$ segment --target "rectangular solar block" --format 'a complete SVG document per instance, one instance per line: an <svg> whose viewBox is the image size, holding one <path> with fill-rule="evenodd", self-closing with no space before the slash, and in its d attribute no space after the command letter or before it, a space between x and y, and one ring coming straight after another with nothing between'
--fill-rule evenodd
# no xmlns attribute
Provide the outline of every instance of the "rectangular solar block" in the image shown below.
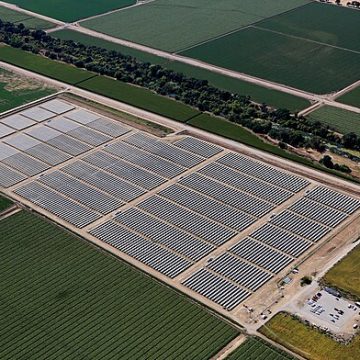
<svg viewBox="0 0 360 360"><path fill-rule="evenodd" d="M94 146L98 146L112 140L112 138L111 137L83 126L68 132L67 134L72 137L90 145Z"/></svg>
<svg viewBox="0 0 360 360"><path fill-rule="evenodd" d="M1 123L0 124L0 138L3 138L11 134L15 133L15 130Z"/></svg>
<svg viewBox="0 0 360 360"><path fill-rule="evenodd" d="M136 133L124 139L124 141L141 149L165 159L185 167L190 168L195 166L202 162L203 158L178 148L171 144L166 143L162 140L158 140L148 135L141 133Z"/></svg>
<svg viewBox="0 0 360 360"><path fill-rule="evenodd" d="M153 196L145 200L138 205L139 208L148 212L159 218L168 222L205 240L219 246L223 244L236 235L236 232L226 228L225 227L210 220L202 217L197 214L192 212L185 208L183 208L157 196Z"/></svg>
<svg viewBox="0 0 360 360"><path fill-rule="evenodd" d="M60 164L72 158L71 156L53 147L43 143L40 143L40 144L30 148L31 149L26 150L26 153L36 158L53 166Z"/></svg>
<svg viewBox="0 0 360 360"><path fill-rule="evenodd" d="M255 239L283 252L295 257L299 257L314 244L309 241L305 240L282 229L272 226L269 224L265 224L258 229L253 232L250 236Z"/></svg>
<svg viewBox="0 0 360 360"><path fill-rule="evenodd" d="M6 143L14 147L19 150L25 151L33 147L34 146L41 144L41 142L25 134L21 133L17 135L9 138L5 140Z"/></svg>
<svg viewBox="0 0 360 360"><path fill-rule="evenodd" d="M100 151L98 151L84 157L83 160L121 178L145 189L150 190L165 183L165 179L161 177L136 166L128 163L117 158Z"/></svg>
<svg viewBox="0 0 360 360"><path fill-rule="evenodd" d="M253 216L261 217L270 212L275 206L270 203L238 190L205 177L197 173L192 173L192 174L180 180L179 184L195 190L205 195L213 198L237 209L245 212Z"/></svg>
<svg viewBox="0 0 360 360"><path fill-rule="evenodd" d="M0 164L0 186L6 188L7 188L16 184L26 179L27 177L9 168L2 164Z"/></svg>
<svg viewBox="0 0 360 360"><path fill-rule="evenodd" d="M349 216L345 213L323 205L317 202L311 200L305 197L306 198L302 198L293 204L289 209L292 211L328 226L333 228L337 226Z"/></svg>
<svg viewBox="0 0 360 360"><path fill-rule="evenodd" d="M195 191L189 189L175 184L161 191L159 194L160 195L194 211L217 222L240 232L255 222L256 218L249 215L224 204L218 201L200 194Z"/></svg>
<svg viewBox="0 0 360 360"><path fill-rule="evenodd" d="M357 199L352 197L330 189L325 187L317 187L310 191L306 196L311 199L338 210L351 214L358 210L360 206L360 201Z"/></svg>
<svg viewBox="0 0 360 360"><path fill-rule="evenodd" d="M304 188L309 185L309 181L303 178L286 173L268 165L259 162L238 154L233 153L229 153L224 156L217 161L220 163L226 165L233 168L237 170L256 177L260 179L293 192L298 192Z"/></svg>
<svg viewBox="0 0 360 360"><path fill-rule="evenodd" d="M231 311L248 297L252 294L250 292L219 276L205 269L200 269L183 282L183 284L192 290L213 301L221 306L225 309Z"/></svg>
<svg viewBox="0 0 360 360"><path fill-rule="evenodd" d="M25 154L20 152L7 158L2 160L5 164L14 169L28 176L33 176L45 171L50 168L50 166Z"/></svg>
<svg viewBox="0 0 360 360"><path fill-rule="evenodd" d="M77 110L66 114L65 116L70 119L75 121L81 124L85 125L95 120L100 118L100 115L96 114L93 113L83 109L78 110L77 108Z"/></svg>
<svg viewBox="0 0 360 360"><path fill-rule="evenodd" d="M293 258L274 249L266 245L254 240L249 238L246 238L241 240L231 247L229 251L244 259L257 265L267 270L277 274L278 273L293 261Z"/></svg>
<svg viewBox="0 0 360 360"><path fill-rule="evenodd" d="M257 290L268 281L273 277L273 274L269 273L234 256L227 252L225 252L210 262L210 263L207 267L212 270L221 275L224 276L242 286L253 291Z"/></svg>
<svg viewBox="0 0 360 360"><path fill-rule="evenodd" d="M3 143L0 143L0 161L1 161L18 153L19 153L17 150L10 146Z"/></svg>
<svg viewBox="0 0 360 360"><path fill-rule="evenodd" d="M117 209L124 204L123 202L107 195L65 174L59 171L55 171L51 173L44 175L39 178L40 182L52 188L58 192L86 206L103 214L107 214Z"/></svg>
<svg viewBox="0 0 360 360"><path fill-rule="evenodd" d="M217 247L205 242L204 242L189 234L179 229L149 215L137 209L132 208L120 213L114 218L117 222L146 237L157 243L159 243L165 246L171 250L193 261L197 261L207 255Z"/></svg>
<svg viewBox="0 0 360 360"><path fill-rule="evenodd" d="M113 222L109 221L90 231L90 234L114 247L119 250L163 274L171 278L174 278L191 266L192 262L189 261L144 238L128 230Z"/></svg>
<svg viewBox="0 0 360 360"><path fill-rule="evenodd" d="M61 135L47 141L47 143L55 147L64 152L68 153L73 156L76 156L88 151L92 149L92 147L66 135L61 134Z"/></svg>
<svg viewBox="0 0 360 360"><path fill-rule="evenodd" d="M201 156L205 158L209 158L223 151L224 150L220 147L204 141L191 137L185 137L185 138L175 142L174 145L180 148L185 150L196 154Z"/></svg>
<svg viewBox="0 0 360 360"><path fill-rule="evenodd" d="M27 134L41 141L46 142L59 136L62 135L61 132L45 126L43 124L36 126L24 131Z"/></svg>
<svg viewBox="0 0 360 360"><path fill-rule="evenodd" d="M114 120L112 120L105 118L101 118L96 120L95 120L86 124L86 126L98 131L102 133L110 136L114 138L116 138L125 134L131 131L130 129Z"/></svg>
<svg viewBox="0 0 360 360"><path fill-rule="evenodd" d="M55 116L56 116L56 114L52 112L42 108L38 106L34 107L33 107L21 112L20 114L37 122L41 122L49 119Z"/></svg>
<svg viewBox="0 0 360 360"><path fill-rule="evenodd" d="M75 226L79 228L82 228L99 219L100 215L62 196L56 192L45 187L36 182L32 182L24 186L15 190L15 193L30 201Z"/></svg>
<svg viewBox="0 0 360 360"><path fill-rule="evenodd" d="M239 190L245 191L266 201L279 205L293 196L293 193L262 181L255 178L239 172L221 164L217 163L211 163L200 170L199 173L231 186Z"/></svg>
<svg viewBox="0 0 360 360"><path fill-rule="evenodd" d="M45 123L48 126L54 129L64 133L68 133L70 131L78 128L82 126L80 124L61 116L50 120Z"/></svg>
<svg viewBox="0 0 360 360"><path fill-rule="evenodd" d="M286 210L271 219L270 223L278 226L305 238L312 241L318 241L328 233L331 232L329 228L324 226L309 219L300 216L292 212Z"/></svg>
<svg viewBox="0 0 360 360"><path fill-rule="evenodd" d="M36 122L19 114L15 114L2 119L1 118L1 123L11 127L16 130L21 130L29 127L36 124Z"/></svg>
<svg viewBox="0 0 360 360"><path fill-rule="evenodd" d="M40 107L50 111L56 114L62 114L71 110L75 108L75 106L69 103L62 100L56 99L54 99L40 105Z"/></svg>

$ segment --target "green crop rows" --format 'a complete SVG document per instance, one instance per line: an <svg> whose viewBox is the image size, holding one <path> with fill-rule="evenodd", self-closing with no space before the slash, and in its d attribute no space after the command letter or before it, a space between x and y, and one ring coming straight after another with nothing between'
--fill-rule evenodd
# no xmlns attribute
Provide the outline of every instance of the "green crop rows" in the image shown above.
<svg viewBox="0 0 360 360"><path fill-rule="evenodd" d="M80 24L97 31L167 51L178 51L248 25L266 18L308 3L308 0L279 0L275 1L253 0L229 0L225 1L211 0L180 0L158 0L146 4L86 21Z"/></svg>
<svg viewBox="0 0 360 360"><path fill-rule="evenodd" d="M336 100L339 102L360 108L360 86L358 86L358 87L351 91L343 95Z"/></svg>
<svg viewBox="0 0 360 360"><path fill-rule="evenodd" d="M329 106L324 106L310 113L308 116L310 119L324 123L330 126L330 127L343 134L353 132L360 136L360 113L357 113L342 109Z"/></svg>
<svg viewBox="0 0 360 360"><path fill-rule="evenodd" d="M260 339L254 337L250 337L237 349L226 358L226 360L294 360L296 359L283 351L274 347Z"/></svg>
<svg viewBox="0 0 360 360"><path fill-rule="evenodd" d="M111 256L106 255L83 241L33 215L22 212L1 221L0 306L1 337L0 359L25 359L29 360L54 359L184 359L201 360L209 358L239 334L236 330L170 289L158 283Z"/></svg>
<svg viewBox="0 0 360 360"><path fill-rule="evenodd" d="M281 34L268 30L251 27L196 47L182 53L182 55L196 58L215 65L249 74L261 78L284 84L307 91L320 94L332 92L343 88L357 81L360 77L360 53L353 52Z"/></svg>
<svg viewBox="0 0 360 360"><path fill-rule="evenodd" d="M75 0L77 1L69 0L39 0L35 1L21 0L7 0L7 2L15 4L23 8L39 14L45 15L66 22L72 22L92 16L135 4L137 0L109 0L105 1L101 0Z"/></svg>
<svg viewBox="0 0 360 360"><path fill-rule="evenodd" d="M5 198L1 196L0 197L0 212L4 211L5 210L11 206L12 204L12 202L6 198Z"/></svg>

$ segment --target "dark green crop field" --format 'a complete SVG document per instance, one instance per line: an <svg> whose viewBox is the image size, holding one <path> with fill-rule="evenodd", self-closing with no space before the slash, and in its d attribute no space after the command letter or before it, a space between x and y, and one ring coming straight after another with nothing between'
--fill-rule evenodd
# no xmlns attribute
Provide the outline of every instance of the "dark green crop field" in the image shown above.
<svg viewBox="0 0 360 360"><path fill-rule="evenodd" d="M15 4L24 9L66 22L73 22L77 20L104 13L115 9L119 9L125 7L135 4L137 0L109 0L105 1L99 0L75 0L77 1L69 0L38 0L34 1L24 0L7 0L7 2Z"/></svg>
<svg viewBox="0 0 360 360"><path fill-rule="evenodd" d="M274 347L268 343L259 338L250 337L237 349L228 356L225 360L295 360L295 358L283 351Z"/></svg>
<svg viewBox="0 0 360 360"><path fill-rule="evenodd" d="M358 86L358 87L351 91L343 95L337 99L336 100L336 101L353 106L358 107L360 108L360 86Z"/></svg>
<svg viewBox="0 0 360 360"><path fill-rule="evenodd" d="M1 196L0 197L0 212L4 211L5 210L11 206L12 204L12 202L6 198L5 198ZM0 231L1 233L1 229Z"/></svg>
<svg viewBox="0 0 360 360"><path fill-rule="evenodd" d="M333 107L329 106L324 106L310 113L308 116L310 119L324 123L330 126L337 131L343 134L353 132L360 136L360 113L357 113L346 110Z"/></svg>
<svg viewBox="0 0 360 360"><path fill-rule="evenodd" d="M208 359L239 334L235 329L175 292L116 259L103 253L79 239L33 215L22 212L1 221L0 234L1 259L0 268L0 336L1 340L0 359L48 360L53 359L157 359L170 359L199 360Z"/></svg>
<svg viewBox="0 0 360 360"><path fill-rule="evenodd" d="M71 84L75 84L81 81L83 81L96 75L86 70L79 69L73 66L58 62L18 49L7 46L0 46L0 60L49 77L61 81Z"/></svg>
<svg viewBox="0 0 360 360"><path fill-rule="evenodd" d="M345 7L331 6L325 6L317 2L312 3L285 14L276 16L268 20L258 23L257 26L287 34L304 38L314 41L325 43L331 45L349 49L360 52L360 12Z"/></svg>
<svg viewBox="0 0 360 360"><path fill-rule="evenodd" d="M280 83L307 91L321 94L328 93L341 89L357 81L360 77L360 53L343 50L329 46L268 31L251 27L193 48L182 53L182 55L199 59L212 64Z"/></svg>
<svg viewBox="0 0 360 360"><path fill-rule="evenodd" d="M139 61L148 62L160 65L164 67L184 74L187 76L203 80L208 80L211 85L224 90L242 95L250 96L253 101L260 103L265 103L275 108L287 108L292 111L299 111L311 105L307 100L288 94L273 90L243 81L236 79L183 63L170 61L164 58L131 48L114 43L71 30L61 30L52 33L52 36L65 40L72 40L83 44L96 46L110 50L118 51L125 55L136 57Z"/></svg>
<svg viewBox="0 0 360 360"><path fill-rule="evenodd" d="M198 110L171 99L156 94L144 88L138 87L109 78L102 76L97 76L97 77L90 79L78 84L79 87L102 95L140 108L179 121L184 122L201 113Z"/></svg>

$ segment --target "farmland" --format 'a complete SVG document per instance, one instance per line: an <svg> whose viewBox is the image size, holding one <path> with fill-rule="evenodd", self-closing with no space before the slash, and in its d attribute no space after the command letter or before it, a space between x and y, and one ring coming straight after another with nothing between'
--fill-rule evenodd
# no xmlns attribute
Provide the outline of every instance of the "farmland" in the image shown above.
<svg viewBox="0 0 360 360"><path fill-rule="evenodd" d="M275 3L271 1L255 0L238 1L232 0L220 3L216 0L203 0L197 1L195 6L192 0L181 1L177 0L159 0L143 5L83 22L81 25L97 31L167 51L178 51L199 43L238 29L263 19L292 9L309 2L305 0L280 0Z"/></svg>
<svg viewBox="0 0 360 360"><path fill-rule="evenodd" d="M8 208L12 205L12 202L6 198L5 198L1 196L0 197L0 212L1 212Z"/></svg>
<svg viewBox="0 0 360 360"><path fill-rule="evenodd" d="M28 0L9 0L6 2L15 4L27 10L66 22L71 22L113 10L129 6L135 4L137 0L107 0L106 2L99 0L88 1L84 0L77 0L76 2L69 0L41 0L28 2Z"/></svg>
<svg viewBox="0 0 360 360"><path fill-rule="evenodd" d="M166 68L179 72L191 77L208 80L210 84L218 88L242 95L249 95L255 102L264 103L276 108L285 107L293 111L299 111L309 106L309 102L307 100L288 94L229 77L204 69L199 68L180 62L173 62L155 55L146 53L141 51L104 40L92 37L85 34L69 30L62 30L52 33L52 36L65 40L70 40L77 41L83 44L98 46L110 50L118 51L126 55L132 56L143 62L148 62L161 65Z"/></svg>
<svg viewBox="0 0 360 360"><path fill-rule="evenodd" d="M345 134L353 132L360 136L360 114L342 109L329 106L324 106L307 115L310 119L315 121L319 121L328 125L332 128L341 133Z"/></svg>
<svg viewBox="0 0 360 360"><path fill-rule="evenodd" d="M258 77L273 81L304 90L316 93L328 93L346 87L360 78L360 71L358 64L360 60L360 54L296 38L281 34L250 27L246 29L196 47L182 53L182 55L193 57L212 64Z"/></svg>
<svg viewBox="0 0 360 360"><path fill-rule="evenodd" d="M330 285L340 289L342 291L350 294L360 299L360 247L358 246L353 250L344 258L331 269L326 274L324 278L325 282Z"/></svg>
<svg viewBox="0 0 360 360"><path fill-rule="evenodd" d="M269 344L258 338L250 337L238 348L225 359L230 360L288 360L295 359L291 356L283 351L275 348Z"/></svg>
<svg viewBox="0 0 360 360"><path fill-rule="evenodd" d="M0 7L0 19L4 22L12 22L16 24L22 23L27 27L31 29L47 29L51 28L55 26L53 23L37 18L3 7Z"/></svg>
<svg viewBox="0 0 360 360"><path fill-rule="evenodd" d="M302 38L356 51L360 52L360 44L358 40L360 36L360 28L358 25L360 22L360 12L349 9L345 7L323 6L323 4L314 2L308 5L291 12L277 16L259 23L258 22L257 26L271 30Z"/></svg>
<svg viewBox="0 0 360 360"><path fill-rule="evenodd" d="M159 359L208 359L238 334L236 330L174 292L112 257L108 256L62 230L32 215L22 212L1 221L1 237L2 259L0 272L1 306L0 316L2 345L0 351L0 358L49 359L53 357L72 358L132 359L136 358Z"/></svg>
<svg viewBox="0 0 360 360"><path fill-rule="evenodd" d="M298 320L287 314L281 313L274 317L260 329L261 333L273 340L279 343L309 360L324 360L322 359L333 360L343 359L350 360L357 360L360 356L360 335L356 336L348 345L344 345L332 339L328 336L304 324Z"/></svg>
<svg viewBox="0 0 360 360"><path fill-rule="evenodd" d="M46 96L51 94L55 92L55 89L51 88L38 81L21 76L15 74L4 70L0 68L0 112L3 112L24 104Z"/></svg>
<svg viewBox="0 0 360 360"><path fill-rule="evenodd" d="M337 101L346 104L351 105L356 107L360 107L360 86L353 90L343 95L337 99Z"/></svg>

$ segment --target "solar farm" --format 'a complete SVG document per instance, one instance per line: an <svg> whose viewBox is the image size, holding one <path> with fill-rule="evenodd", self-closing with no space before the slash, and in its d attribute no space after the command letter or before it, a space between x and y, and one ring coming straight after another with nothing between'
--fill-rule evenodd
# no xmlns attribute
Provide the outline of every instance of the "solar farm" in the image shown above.
<svg viewBox="0 0 360 360"><path fill-rule="evenodd" d="M158 138L58 97L0 119L0 189L10 197L48 217L156 277L217 309L234 311L268 282L276 281L292 267L296 261L319 244L334 235L347 223L352 221L360 207L360 201L348 194L336 191L311 180L295 175L197 138L185 135L171 135L164 138Z"/></svg>

